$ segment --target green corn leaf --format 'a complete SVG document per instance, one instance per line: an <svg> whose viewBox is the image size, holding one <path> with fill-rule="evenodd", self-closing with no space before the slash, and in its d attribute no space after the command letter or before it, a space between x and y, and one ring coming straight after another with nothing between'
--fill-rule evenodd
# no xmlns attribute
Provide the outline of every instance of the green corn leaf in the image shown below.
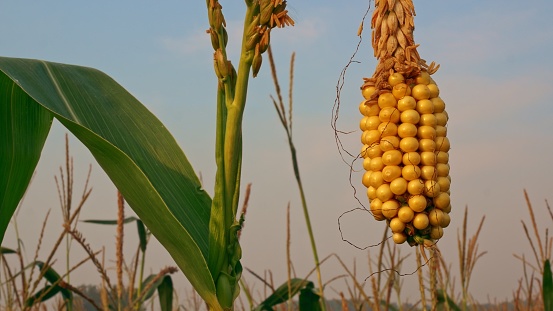
<svg viewBox="0 0 553 311"><path fill-rule="evenodd" d="M27 187L54 116L87 147L138 216L157 239L168 251L202 298L214 309L219 309L213 279L207 265L209 250L209 230L211 198L202 188L199 180L183 152L163 124L135 98L109 76L95 69L36 60L9 58L0 57L0 135L8 138L0 140L0 195L2 199L0 209L0 238L4 235L8 222Z"/></svg>
<svg viewBox="0 0 553 311"><path fill-rule="evenodd" d="M321 310L320 300L320 296L315 291L313 283L311 281L301 290L299 298L299 311L317 311Z"/></svg>
<svg viewBox="0 0 553 311"><path fill-rule="evenodd" d="M32 263L27 267L37 266L43 273L43 278L51 284L47 285L26 300L26 305L31 306L37 303L46 301L54 296L59 293L63 296L63 299L67 301L67 303L71 304L73 299L73 293L69 290L59 285L63 281L60 276L53 268L49 266L45 266L44 262L40 261L36 261Z"/></svg>
<svg viewBox="0 0 553 311"><path fill-rule="evenodd" d="M143 294L142 302L146 301L152 297L160 284L163 282L164 278L160 278L148 288L148 291ZM141 287L143 289L154 279L156 275L152 274L147 277L147 278L143 280Z"/></svg>
<svg viewBox="0 0 553 311"><path fill-rule="evenodd" d="M152 297L155 291L155 286L152 286L147 292L143 293L143 296L142 301L145 301ZM155 276L155 274L151 274L143 280L140 287L142 290L152 281ZM138 295L138 291L135 291L133 296L135 300L136 299Z"/></svg>
<svg viewBox="0 0 553 311"><path fill-rule="evenodd" d="M83 222L88 223L104 225L117 225L118 221L116 220L99 220L93 219L91 220L83 220ZM125 224L138 220L138 218L132 216L124 219L123 222Z"/></svg>
<svg viewBox="0 0 553 311"><path fill-rule="evenodd" d="M544 263L543 282L543 294L544 310L547 311L553 311L553 277L550 262L548 258Z"/></svg>
<svg viewBox="0 0 553 311"><path fill-rule="evenodd" d="M172 279L170 275L165 275L161 283L157 287L160 306L161 311L170 311L174 308L172 308L173 304L173 284Z"/></svg>
<svg viewBox="0 0 553 311"><path fill-rule="evenodd" d="M53 116L49 111L36 104L34 100L11 80L2 74L0 78L0 185L0 245L10 220L27 188L40 157L41 152L52 124Z"/></svg>
<svg viewBox="0 0 553 311"><path fill-rule="evenodd" d="M51 298L53 297L60 292L61 288L61 287L57 286L47 285L26 300L25 305L28 307L32 306L37 303L46 301Z"/></svg>
<svg viewBox="0 0 553 311"><path fill-rule="evenodd" d="M18 253L15 250L3 247L0 247L0 254L11 254Z"/></svg>
<svg viewBox="0 0 553 311"><path fill-rule="evenodd" d="M144 293L141 300L144 302L153 297L157 289L159 298L161 310L172 310L173 292L173 286L172 279L170 275L166 275L159 279L148 288L147 292ZM141 288L145 288L156 276L155 274L152 274L142 281ZM136 297L136 292L134 296Z"/></svg>
<svg viewBox="0 0 553 311"><path fill-rule="evenodd" d="M139 238L141 251L145 253L147 241L147 232L143 222L139 219L133 216L124 219L123 222L125 224L135 221L136 221L137 226L137 230ZM101 220L94 219L90 220L83 220L83 222L88 223L104 225L117 225L117 220Z"/></svg>
<svg viewBox="0 0 553 311"><path fill-rule="evenodd" d="M48 266L46 270L44 271L43 278L45 278L49 283L54 285L55 287L62 281L60 276L52 267ZM65 300L72 300L73 298L72 292L70 290L60 287L59 291L60 291ZM38 268L42 271L44 268L44 262L40 261L36 261L35 263Z"/></svg>
<svg viewBox="0 0 553 311"><path fill-rule="evenodd" d="M144 253L146 250L148 238L148 234L145 227L143 222L141 220L137 219L136 223L140 244L141 251Z"/></svg>
<svg viewBox="0 0 553 311"><path fill-rule="evenodd" d="M255 308L254 307L254 311L258 311L273 310L273 307L279 304L286 302L289 298L289 287L288 282L286 282L280 286L268 297ZM291 293L292 297L294 296L306 287L311 286L313 289L313 283L307 280L302 279L298 278L293 278L290 283ZM312 310L317 310L316 308Z"/></svg>
<svg viewBox="0 0 553 311"><path fill-rule="evenodd" d="M436 294L438 305L442 305L446 304L449 308L450 310L457 311L461 311L461 308L457 305L456 305L454 301L444 290L440 289L438 289Z"/></svg>

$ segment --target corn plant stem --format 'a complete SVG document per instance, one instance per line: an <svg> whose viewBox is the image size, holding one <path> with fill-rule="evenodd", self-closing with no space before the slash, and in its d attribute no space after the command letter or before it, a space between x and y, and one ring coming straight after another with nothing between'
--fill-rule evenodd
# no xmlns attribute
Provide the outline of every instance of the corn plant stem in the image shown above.
<svg viewBox="0 0 553 311"><path fill-rule="evenodd" d="M226 187L226 203L232 207L232 218L228 220L232 223L237 212L240 185L242 145L242 124L243 114L246 103L249 78L254 52L246 47L247 35L250 25L254 17L254 9L253 5L248 5L244 21L244 25L241 54L239 62L235 86L232 95L226 91L227 99L226 105L227 111L227 116L225 133L224 148L225 181ZM232 97L232 102L227 101Z"/></svg>
<svg viewBox="0 0 553 311"><path fill-rule="evenodd" d="M229 273L227 247L229 243L229 230L235 221L238 205L239 196L242 154L242 121L246 100L249 77L254 54L252 50L246 48L247 31L254 17L254 7L252 1L246 1L247 8L244 20L244 31L242 43L242 49L236 76L228 76L219 79L217 91L216 152L216 162L217 166L215 192L212 204L210 226L210 239L208 264L215 282L221 272ZM215 29L219 38L219 42L224 42L222 29ZM221 43L220 48L224 60L227 61L225 45ZM220 306L210 306L210 310L218 310ZM210 4L207 0L208 10Z"/></svg>
<svg viewBox="0 0 553 311"><path fill-rule="evenodd" d="M238 82L241 78L246 80L243 90L238 89L239 82L237 86L236 96L244 95L244 98L236 98L231 106L226 108L228 113L225 133L224 152L225 182L225 203L228 212L232 212L226 217L228 229L232 223L237 212L240 185L242 149L242 128L241 124L245 102L245 94L247 90L247 82L249 71L249 66L245 72L239 70L238 77Z"/></svg>
<svg viewBox="0 0 553 311"><path fill-rule="evenodd" d="M29 287L27 287L31 284L27 284L26 279L25 266L23 263L22 243L19 232L17 220L16 222L14 217L13 225L14 223L14 230L16 235L17 245L17 254L19 261L21 271L22 293L22 301L26 301L29 295L30 295L29 291Z"/></svg>
<svg viewBox="0 0 553 311"><path fill-rule="evenodd" d="M137 288L137 297L141 296L143 279L144 274L145 262L145 252L143 251L141 251L142 255L141 254L140 271L139 278ZM137 305L137 310L140 310L141 306L141 302L139 301Z"/></svg>
<svg viewBox="0 0 553 311"><path fill-rule="evenodd" d="M129 284L127 288L127 301L132 302L133 300L135 289L135 283L136 277L138 270L138 257L140 253L140 246L138 246L135 254L133 257L133 259L129 268ZM132 307L136 309L134 306Z"/></svg>
<svg viewBox="0 0 553 311"><path fill-rule="evenodd" d="M326 311L326 303L324 297L324 290L320 268L320 263L309 214L300 175L296 149L292 137L292 89L294 53L292 57L290 72L289 113L289 124L286 119L286 113L282 104L282 98L274 64L271 47L269 45L268 54L276 90L280 105L280 107L273 98L273 103L286 133L291 154L292 162L294 173L298 186L302 203L302 207L311 244L315 263L315 269L317 273L318 283L320 289L321 305L321 310Z"/></svg>
<svg viewBox="0 0 553 311"><path fill-rule="evenodd" d="M438 256L434 248L430 249L430 251L431 256L429 268L430 272L429 279L430 286L431 304L431 310L434 311L437 309L438 300L437 295L437 286L436 288L437 280L436 268L437 262L437 256Z"/></svg>
<svg viewBox="0 0 553 311"><path fill-rule="evenodd" d="M291 282L292 276L291 266L292 262L291 259L290 246L291 242L290 221L290 202L287 206L286 221L286 256L287 276L288 292L287 311L291 311L293 306L292 295L292 286Z"/></svg>
<svg viewBox="0 0 553 311"><path fill-rule="evenodd" d="M66 256L66 271L69 271L70 269L70 244L69 235L67 235L65 236ZM66 279L68 284L69 283L70 285L70 274L67 274Z"/></svg>
<svg viewBox="0 0 553 311"><path fill-rule="evenodd" d="M239 281L241 288L245 289L243 291L246 296L250 309L251 310L253 310L254 306L254 303L252 295L249 288L248 287L242 279L239 280Z"/></svg>
<svg viewBox="0 0 553 311"><path fill-rule="evenodd" d="M0 258L0 262L1 262L4 268L4 273L6 280L5 282L2 282L2 284L7 284L7 289L4 294L6 302L8 306L13 306L17 305L22 310L22 304L20 295L12 295L13 292L17 292L17 288L16 281L7 262L4 254L1 254ZM13 300L12 296L15 296L15 303ZM11 287L10 285L8 282L11 282ZM1 302L5 300L0 300Z"/></svg>
<svg viewBox="0 0 553 311"><path fill-rule="evenodd" d="M66 268L67 274L66 279L68 284L72 284L70 282L70 274L69 272L71 268L70 265L70 248L71 244L70 237L69 235L66 235ZM72 311L73 310L71 301L68 301L67 305L66 303L66 308L68 311Z"/></svg>
<svg viewBox="0 0 553 311"><path fill-rule="evenodd" d="M306 226L310 240L311 245L316 268L317 277L318 283L320 290L321 306L321 310L326 311L326 304L324 296L324 289L323 285L319 258L315 240L308 210L304 191L300 175L297 157L296 149L292 140L291 134L287 127L286 129L288 136L288 141L292 159L294 173L299 189Z"/></svg>
<svg viewBox="0 0 553 311"><path fill-rule="evenodd" d="M71 214L73 182L73 159L70 157L69 142L68 134L66 132L65 139L65 154L66 162L65 160L67 179L66 188L67 195L64 207L62 204L62 211L65 210L64 221L68 222ZM70 283L70 274L69 272L71 268L70 257L71 238L70 235L66 235L66 268L67 274L66 278L69 285ZM72 301L68 301L66 305L67 310L70 311L72 310Z"/></svg>
<svg viewBox="0 0 553 311"><path fill-rule="evenodd" d="M416 270L418 271L417 272L419 284L419 289L421 298L420 303L421 301L421 310L423 311L427 311L425 292L425 287L424 282L423 273L421 268L420 268ZM416 259L417 267L421 267L422 267L421 255L424 250L421 246L420 250L419 252L419 248L416 248Z"/></svg>
<svg viewBox="0 0 553 311"><path fill-rule="evenodd" d="M224 248L225 242L225 233L222 229L225 225L224 205L225 191L224 159L223 159L225 120L226 120L225 97L224 85L219 81L217 96L216 146L215 150L217 170L216 174L215 191L211 207L210 228L210 250L209 267L215 282L218 273L223 265L225 258L223 254L217 253L213 254L212 250ZM218 255L218 258L212 258L210 257Z"/></svg>
<svg viewBox="0 0 553 311"><path fill-rule="evenodd" d="M122 195L118 190L117 194L118 208L118 213L116 231L116 263L117 285L116 289L117 291L117 309L122 310L122 305L123 283L122 277L123 253L123 247L124 225L123 223L124 219L124 203Z"/></svg>

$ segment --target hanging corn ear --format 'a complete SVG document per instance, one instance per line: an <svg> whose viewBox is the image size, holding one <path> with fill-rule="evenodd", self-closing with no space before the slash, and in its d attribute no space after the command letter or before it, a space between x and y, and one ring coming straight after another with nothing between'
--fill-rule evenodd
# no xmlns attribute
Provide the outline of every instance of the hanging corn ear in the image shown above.
<svg viewBox="0 0 553 311"><path fill-rule="evenodd" d="M436 82L431 77L439 68L432 62L429 66L419 55L413 37L415 11L411 0L376 0L372 21L372 44L378 63L372 78L365 78L361 88L364 99L359 107L363 117L360 123L363 147L361 151L365 172L361 181L367 189L371 212L376 220L386 220L393 234L394 243L400 244L406 241L411 245L428 245L443 236L443 229L449 225L450 200L449 151L450 145L447 135L448 116Z"/></svg>

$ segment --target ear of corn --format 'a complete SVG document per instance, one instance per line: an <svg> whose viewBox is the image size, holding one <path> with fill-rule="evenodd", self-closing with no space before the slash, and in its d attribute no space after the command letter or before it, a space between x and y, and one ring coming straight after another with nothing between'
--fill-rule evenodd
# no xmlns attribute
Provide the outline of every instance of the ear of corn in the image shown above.
<svg viewBox="0 0 553 311"><path fill-rule="evenodd" d="M361 181L367 189L371 212L376 220L385 220L393 233L392 239L399 244L407 242L411 245L427 244L443 237L444 229L449 225L451 208L450 199L449 152L450 144L447 134L448 115L437 84L431 76L439 68L433 62L429 65L419 57L413 37L415 10L411 0L377 0L372 19L372 43L378 62L375 72L371 78L365 78L361 89L364 99L358 107L363 117L360 121L363 164L365 171Z"/></svg>

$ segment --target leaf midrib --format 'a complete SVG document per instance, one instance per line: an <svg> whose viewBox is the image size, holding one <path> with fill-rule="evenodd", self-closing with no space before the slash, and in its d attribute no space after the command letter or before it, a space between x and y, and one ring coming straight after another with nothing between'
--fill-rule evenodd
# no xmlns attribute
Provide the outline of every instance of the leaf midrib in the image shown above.
<svg viewBox="0 0 553 311"><path fill-rule="evenodd" d="M64 105L67 109L72 118L79 124L82 124L82 122L76 115L65 95L62 91L60 85L58 84L58 80L53 74L48 63L40 59L40 63L46 68L47 73L54 85L57 93L60 97Z"/></svg>

